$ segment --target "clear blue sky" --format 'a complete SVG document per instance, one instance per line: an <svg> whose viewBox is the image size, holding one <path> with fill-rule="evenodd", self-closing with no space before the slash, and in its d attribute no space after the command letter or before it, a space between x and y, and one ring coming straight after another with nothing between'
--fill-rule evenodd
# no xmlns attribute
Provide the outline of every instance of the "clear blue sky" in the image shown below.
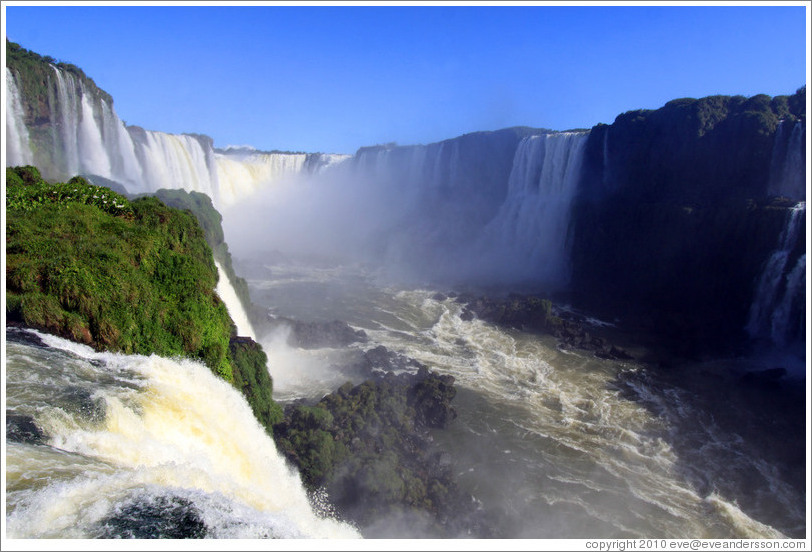
<svg viewBox="0 0 812 552"><path fill-rule="evenodd" d="M4 1L6 37L26 48L79 66L114 98L116 111L127 123L172 133L195 132L213 136L216 146L247 144L263 149L352 153L362 146L388 142L403 144L428 143L474 131L521 125L562 130L612 122L619 113L638 108L656 109L673 98L713 95L790 94L807 82L806 9L802 6L687 5L679 6L452 6L198 6L20 6Z"/></svg>

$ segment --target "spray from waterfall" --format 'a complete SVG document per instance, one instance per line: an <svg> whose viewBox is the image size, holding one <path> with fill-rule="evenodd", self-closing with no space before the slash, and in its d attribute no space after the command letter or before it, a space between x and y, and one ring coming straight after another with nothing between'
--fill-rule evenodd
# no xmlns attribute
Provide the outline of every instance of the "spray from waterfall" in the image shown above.
<svg viewBox="0 0 812 552"><path fill-rule="evenodd" d="M362 262L380 266L381 276L399 281L431 281L449 284L535 283L552 287L566 285L569 278L568 241L570 210L580 179L584 148L588 133L550 133L507 142L488 134L468 136L433 144L401 147L384 146L360 150L352 159L315 177L265 189L224 211L224 231L238 256L250 257L275 251L290 255L310 255L343 262ZM481 159L498 144L501 157L491 159L483 171ZM256 235L262 235L263 252L256 251Z"/></svg>

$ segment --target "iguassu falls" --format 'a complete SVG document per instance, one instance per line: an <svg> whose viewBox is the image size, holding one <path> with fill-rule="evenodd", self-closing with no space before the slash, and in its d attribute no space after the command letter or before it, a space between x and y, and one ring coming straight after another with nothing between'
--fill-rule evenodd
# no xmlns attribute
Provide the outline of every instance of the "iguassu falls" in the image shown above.
<svg viewBox="0 0 812 552"><path fill-rule="evenodd" d="M117 116L112 98L85 75L41 58L41 89L25 84L28 66L10 60L6 67L6 167L34 166L48 182L85 182L131 199L181 192L207 195L217 224L204 223L201 235L223 235L212 247L217 296L233 321L232 343L259 343L284 421L263 427L247 402L256 390L246 375L232 386L199 359L103 349L101 325L84 344L48 324L27 324L26 314L8 315L5 339L5 531L9 539L208 538L215 539L311 538L712 539L800 539L807 536L806 409L808 346L805 87L779 101L759 96L675 100L658 109L620 114L613 124L561 131L524 127L470 133L425 145L369 145L352 154L262 151L246 146L219 147L206 135L167 133L126 124ZM369 392L396 393L402 386L407 435L420 478L405 468L415 462L386 431L390 416L370 408L352 424L324 405L346 405ZM431 381L452 392L450 405L425 407L414 397ZM744 124L754 111L762 115L758 129Z"/></svg>

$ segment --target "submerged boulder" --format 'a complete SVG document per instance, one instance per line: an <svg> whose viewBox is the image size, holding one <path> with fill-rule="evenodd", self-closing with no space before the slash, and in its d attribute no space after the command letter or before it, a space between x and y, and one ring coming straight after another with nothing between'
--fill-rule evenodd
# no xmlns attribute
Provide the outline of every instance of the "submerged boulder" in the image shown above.
<svg viewBox="0 0 812 552"><path fill-rule="evenodd" d="M43 444L47 438L45 434L36 424L33 417L26 415L15 414L11 411L7 411L6 416L6 437L9 441L21 443L36 444Z"/></svg>

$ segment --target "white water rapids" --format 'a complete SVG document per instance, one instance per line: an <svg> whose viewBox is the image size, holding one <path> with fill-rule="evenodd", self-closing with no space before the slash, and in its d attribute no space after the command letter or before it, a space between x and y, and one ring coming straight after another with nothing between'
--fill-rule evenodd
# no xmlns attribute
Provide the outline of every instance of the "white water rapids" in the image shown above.
<svg viewBox="0 0 812 552"><path fill-rule="evenodd" d="M7 534L9 538L89 538L132 535L128 531L175 531L180 519L202 528L210 538L350 538L359 536L353 528L315 513L296 474L288 467L238 391L213 375L207 367L193 361L103 353L45 334L38 334L47 348L10 339L7 354L7 408L15 415L30 416L47 436L42 444L7 442L6 467ZM139 518L159 511L168 519Z"/></svg>
<svg viewBox="0 0 812 552"><path fill-rule="evenodd" d="M356 268L313 268L280 263L269 266L268 276L248 279L253 300L280 315L309 320L342 319L365 331L372 341L358 347L369 348L380 345L412 357L436 371L456 377L458 419L433 437L440 448L451 453L460 484L473 495L501 535L512 538L779 538L804 532L804 492L781 474L784 467L748 448L750 436L721 423L716 412L694 396L695 390L650 376L638 363L597 359L588 352L559 350L554 339L501 329L480 320L464 320L460 303L425 290L380 286ZM315 397L340 385L346 375L325 369L340 358L340 349L303 350L266 339L263 343L282 364L299 368L275 372L275 392L288 400L304 396ZM704 372L726 373L751 367L743 360L727 366L682 366L685 379L705 382ZM771 418L756 405L725 399L730 418ZM312 378L308 385L299 385L303 378ZM732 385L731 398L740 392Z"/></svg>

